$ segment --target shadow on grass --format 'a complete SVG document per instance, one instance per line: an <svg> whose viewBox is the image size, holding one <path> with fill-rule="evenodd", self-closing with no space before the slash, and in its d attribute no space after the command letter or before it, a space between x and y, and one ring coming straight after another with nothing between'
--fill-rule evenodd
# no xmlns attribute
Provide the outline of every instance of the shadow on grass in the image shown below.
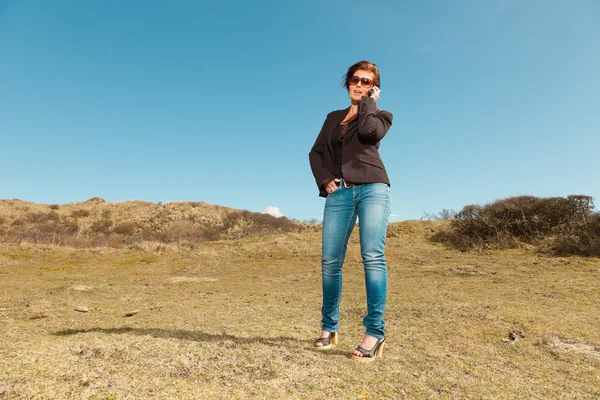
<svg viewBox="0 0 600 400"><path fill-rule="evenodd" d="M288 343L293 342L310 345L310 347L306 346L308 350L313 351L312 346L313 341L311 339L305 340L301 340L290 337L281 336L277 337L251 337L247 338L226 334L211 334L197 331L179 330L173 330L154 328L142 328L122 327L120 328L102 328L80 329L68 329L55 332L54 335L59 336L69 336L79 334L92 333L96 332L115 335L126 334L142 336L151 336L155 338L188 340L199 342L224 342L229 341L238 345L259 343L271 346L279 347L284 343ZM352 355L347 351L339 350L327 350L329 351L317 352L317 354L342 356L348 358Z"/></svg>
<svg viewBox="0 0 600 400"><path fill-rule="evenodd" d="M284 342L306 342L306 340L300 340L290 337L278 336L280 337L251 337L247 338L226 334L211 334L197 331L179 330L173 330L154 328L142 328L122 327L120 328L102 328L80 329L68 329L55 332L54 335L59 336L67 336L85 333L92 333L97 332L107 334L126 334L144 336L151 336L156 338L188 340L199 342L213 342L230 341L239 344L252 344L259 343L274 346L279 346Z"/></svg>

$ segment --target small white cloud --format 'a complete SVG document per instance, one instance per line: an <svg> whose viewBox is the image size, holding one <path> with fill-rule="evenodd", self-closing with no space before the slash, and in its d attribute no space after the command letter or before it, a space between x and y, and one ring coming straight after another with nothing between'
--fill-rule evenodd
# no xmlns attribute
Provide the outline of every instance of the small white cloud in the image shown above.
<svg viewBox="0 0 600 400"><path fill-rule="evenodd" d="M392 213L391 216L394 217L398 217L401 215Z"/></svg>
<svg viewBox="0 0 600 400"><path fill-rule="evenodd" d="M264 213L269 214L275 217L280 218L278 217L283 217L284 215L280 210L278 207L271 206L267 206L263 212Z"/></svg>

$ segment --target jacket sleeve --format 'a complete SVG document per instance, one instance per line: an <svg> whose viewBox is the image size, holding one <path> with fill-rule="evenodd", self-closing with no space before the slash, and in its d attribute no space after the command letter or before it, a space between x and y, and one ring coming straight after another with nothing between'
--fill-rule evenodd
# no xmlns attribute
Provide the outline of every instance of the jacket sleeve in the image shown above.
<svg viewBox="0 0 600 400"><path fill-rule="evenodd" d="M376 109L375 100L369 97L363 96L359 105L358 132L358 136L360 140L368 142L379 142L386 134L392 124L393 115L390 112Z"/></svg>
<svg viewBox="0 0 600 400"><path fill-rule="evenodd" d="M328 182L334 178L331 172L324 168L324 157L327 150L327 145L328 135L326 131L327 121L330 114L329 114L326 119L316 140L309 154L309 158L311 169L318 187L321 188Z"/></svg>

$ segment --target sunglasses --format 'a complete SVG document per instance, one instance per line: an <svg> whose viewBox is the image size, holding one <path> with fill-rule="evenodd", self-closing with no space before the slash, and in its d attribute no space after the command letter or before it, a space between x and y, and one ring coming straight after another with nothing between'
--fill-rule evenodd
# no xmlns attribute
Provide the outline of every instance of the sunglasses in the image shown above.
<svg viewBox="0 0 600 400"><path fill-rule="evenodd" d="M351 85L356 85L360 82L362 87L369 88L373 86L373 82L370 78L356 76L352 76L352 77L349 81L350 86Z"/></svg>

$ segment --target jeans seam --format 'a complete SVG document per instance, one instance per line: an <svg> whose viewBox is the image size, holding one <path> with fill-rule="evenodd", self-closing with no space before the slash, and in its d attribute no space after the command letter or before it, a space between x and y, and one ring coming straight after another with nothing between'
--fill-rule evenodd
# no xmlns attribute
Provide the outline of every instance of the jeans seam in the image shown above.
<svg viewBox="0 0 600 400"><path fill-rule="evenodd" d="M352 233L352 221L354 217L355 210L353 210L348 221L348 226L346 226L346 232L344 237L344 241L340 249L340 253L338 257L340 261L340 274L343 276L339 279L343 280L344 276L344 264L346 260L346 255L344 251L344 247L348 248L348 242ZM340 303L341 293L338 293L338 302L337 306L340 307Z"/></svg>
<svg viewBox="0 0 600 400"><path fill-rule="evenodd" d="M344 241L344 243L340 250L339 258L340 260L340 264L341 268L343 266L343 262L341 262L342 258L342 255L344 247L347 247L347 244L349 240L349 238L352 232L351 225L352 227L352 221L356 212L356 208L353 200L353 210L347 226ZM345 260L345 254L344 256L344 262Z"/></svg>
<svg viewBox="0 0 600 400"><path fill-rule="evenodd" d="M391 212L391 194L389 189L388 187L387 193L386 206L386 210L385 221L384 226L382 230L385 232L383 236L384 248L384 258L385 256L385 247L387 240L387 228L389 225L389 219ZM387 262L386 264L386 270L387 268Z"/></svg>

